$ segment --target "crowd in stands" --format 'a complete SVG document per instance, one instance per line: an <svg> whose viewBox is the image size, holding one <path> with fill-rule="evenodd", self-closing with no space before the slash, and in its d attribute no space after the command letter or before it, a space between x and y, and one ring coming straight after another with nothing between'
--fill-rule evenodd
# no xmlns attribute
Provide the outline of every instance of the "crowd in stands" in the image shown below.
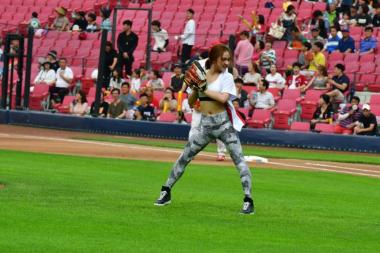
<svg viewBox="0 0 380 253"><path fill-rule="evenodd" d="M234 54L234 65L228 69L234 76L238 96L234 101L237 111L247 120L247 127L258 127L256 115L263 111L269 111L272 118L281 101L290 100L284 96L291 90L297 90L299 94L295 113L291 113L288 119L288 126L280 129L290 129L292 121L302 120L308 122L310 130L318 132L321 124L331 125L334 133L375 135L377 130L376 116L371 109L379 106L366 103L362 105L356 93L352 72L346 74L347 62L342 60L356 55L356 59L378 54L378 42L376 38L380 24L380 6L376 1L358 0L326 1L324 9L310 10L310 17L300 18L303 14L297 11L299 6L311 2L284 0L277 18L271 24L266 16L252 9L252 23L237 13L239 19L248 29L238 33L235 44L229 44ZM182 34L170 36L160 20L154 20L151 25L153 38L152 51L160 53L168 52L170 40L178 40L181 45L178 62L173 63L170 70L156 69L148 72L144 67L133 69L135 58L134 53L139 42L139 35L133 31L133 20L122 20L123 31L118 34L116 46L108 41L105 50L105 64L100 76L94 73L94 84L99 77L103 86L99 111L95 112L93 87L88 91L78 91L70 102L68 112L76 116L97 115L104 117L118 119L171 121L183 124L190 123L192 109L188 105L186 99L181 103L177 102L178 93L181 89L186 68L195 60L206 58L209 47L224 40L209 43L208 48L195 48L197 37L196 11L189 7L186 12L186 17ZM51 50L46 57L40 61L41 69L34 81L34 85L43 84L49 85L50 98L49 105L50 109L56 109L74 89L75 74L68 64L65 55L57 55L57 51ZM94 12L75 11L69 21L65 7L57 7L55 20L47 27L43 27L34 11L28 24L36 29L48 29L62 31L75 31L89 33L112 29L110 18L112 9L102 8L100 12L101 23ZM308 95L319 91L317 99L309 102ZM265 9L274 9L276 4L269 1L265 3ZM305 116L304 105L314 111ZM259 125L265 127L276 126L275 121L267 125ZM166 120L168 113L175 116ZM339 60L332 60L333 56L339 56ZM357 36L358 28L363 36Z"/></svg>

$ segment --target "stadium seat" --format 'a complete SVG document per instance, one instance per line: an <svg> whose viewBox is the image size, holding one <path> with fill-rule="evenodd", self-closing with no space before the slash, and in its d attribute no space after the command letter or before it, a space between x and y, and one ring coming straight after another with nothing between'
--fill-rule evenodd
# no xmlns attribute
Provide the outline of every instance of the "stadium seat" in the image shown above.
<svg viewBox="0 0 380 253"><path fill-rule="evenodd" d="M58 111L58 112L63 113L69 113L70 109L70 104L75 98L75 96L71 96L67 95L68 96L65 96L63 101L62 104L56 106L56 107Z"/></svg>
<svg viewBox="0 0 380 253"><path fill-rule="evenodd" d="M293 122L291 125L290 130L292 131L309 132L310 130L310 123L308 122Z"/></svg>
<svg viewBox="0 0 380 253"><path fill-rule="evenodd" d="M49 85L45 84L37 84L33 86L33 92L30 94L29 109L34 110L43 110L44 108L42 102L46 101L48 99L49 95Z"/></svg>
<svg viewBox="0 0 380 253"><path fill-rule="evenodd" d="M370 105L372 106L376 105L380 105L380 94L372 94L370 100Z"/></svg>
<svg viewBox="0 0 380 253"><path fill-rule="evenodd" d="M161 113L159 117L158 116L158 121L163 122L171 122L171 123L175 121L176 119L176 113L168 112L164 112L166 113Z"/></svg>
<svg viewBox="0 0 380 253"><path fill-rule="evenodd" d="M300 114L301 119L310 120L313 118L313 115L317 107L317 105L319 98L324 92L325 91L313 90L308 90L304 99L305 100L301 102L301 116Z"/></svg>
<svg viewBox="0 0 380 253"><path fill-rule="evenodd" d="M284 93L283 94L282 99L291 99L295 100L297 104L301 102L303 98L301 97L301 93L300 89L284 89Z"/></svg>
<svg viewBox="0 0 380 253"><path fill-rule="evenodd" d="M334 125L330 124L322 123L317 123L315 127L315 131L318 132L329 134L334 134Z"/></svg>
<svg viewBox="0 0 380 253"><path fill-rule="evenodd" d="M254 128L264 128L269 127L269 126L271 122L271 112L270 110L260 109L255 109L251 119L248 120L247 123L248 126Z"/></svg>
<svg viewBox="0 0 380 253"><path fill-rule="evenodd" d="M296 100L283 99L279 101L277 108L277 110L273 113L274 117L274 123L273 127L276 129L290 129L290 126L291 118L296 112L297 111L296 106Z"/></svg>

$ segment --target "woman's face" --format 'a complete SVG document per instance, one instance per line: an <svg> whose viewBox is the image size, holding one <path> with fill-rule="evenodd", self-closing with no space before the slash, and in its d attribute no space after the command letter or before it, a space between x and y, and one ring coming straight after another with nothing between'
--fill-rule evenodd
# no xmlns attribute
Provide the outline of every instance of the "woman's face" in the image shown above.
<svg viewBox="0 0 380 253"><path fill-rule="evenodd" d="M50 64L44 64L44 69L46 70L50 70Z"/></svg>
<svg viewBox="0 0 380 253"><path fill-rule="evenodd" d="M277 72L276 66L275 65L271 65L270 70L271 73L274 74Z"/></svg>
<svg viewBox="0 0 380 253"><path fill-rule="evenodd" d="M222 56L218 58L215 64L216 68L217 71L221 72L225 72L228 68L230 66L231 58L230 53L227 51L225 51Z"/></svg>
<svg viewBox="0 0 380 253"><path fill-rule="evenodd" d="M105 49L106 52L110 52L111 51L111 47L110 46L106 46Z"/></svg>
<svg viewBox="0 0 380 253"><path fill-rule="evenodd" d="M77 102L81 102L81 100L82 98L80 93L77 93L76 96L76 100Z"/></svg>
<svg viewBox="0 0 380 253"><path fill-rule="evenodd" d="M118 77L119 75L118 76L118 71L114 70L116 71L113 71L113 75L114 77Z"/></svg>
<svg viewBox="0 0 380 253"><path fill-rule="evenodd" d="M170 99L171 99L173 95L172 91L168 89L168 90L165 91L165 96Z"/></svg>
<svg viewBox="0 0 380 253"><path fill-rule="evenodd" d="M265 46L265 50L270 50L272 46L271 43L266 43Z"/></svg>

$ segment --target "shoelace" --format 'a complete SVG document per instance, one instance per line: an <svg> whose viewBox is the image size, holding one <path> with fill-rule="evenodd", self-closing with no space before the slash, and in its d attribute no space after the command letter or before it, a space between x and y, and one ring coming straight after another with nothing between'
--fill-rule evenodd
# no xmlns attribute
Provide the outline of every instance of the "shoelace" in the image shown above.
<svg viewBox="0 0 380 253"><path fill-rule="evenodd" d="M244 202L243 209L243 210L247 210L249 208L250 204L249 202Z"/></svg>

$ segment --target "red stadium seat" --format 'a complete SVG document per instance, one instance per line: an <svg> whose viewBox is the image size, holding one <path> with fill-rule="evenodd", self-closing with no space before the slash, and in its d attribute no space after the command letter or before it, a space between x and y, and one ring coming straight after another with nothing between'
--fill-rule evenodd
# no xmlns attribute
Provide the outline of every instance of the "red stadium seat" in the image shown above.
<svg viewBox="0 0 380 253"><path fill-rule="evenodd" d="M318 132L320 132L328 134L334 134L334 125L330 124L322 123L317 123L315 127L315 130Z"/></svg>
<svg viewBox="0 0 380 253"><path fill-rule="evenodd" d="M33 91L30 95L29 108L32 110L43 110L44 108L42 104L42 102L47 101L49 94L49 85L45 84L38 84L34 85Z"/></svg>
<svg viewBox="0 0 380 253"><path fill-rule="evenodd" d="M290 130L292 131L309 132L310 130L310 123L308 122L293 122L291 125L291 126Z"/></svg>
<svg viewBox="0 0 380 253"><path fill-rule="evenodd" d="M372 94L370 100L370 104L371 106L376 105L380 105L380 94Z"/></svg>
<svg viewBox="0 0 380 253"><path fill-rule="evenodd" d="M70 104L75 98L75 96L65 96L63 101L62 104L58 105L57 106L58 112L63 113L69 113L70 109Z"/></svg>
<svg viewBox="0 0 380 253"><path fill-rule="evenodd" d="M247 125L250 127L255 128L264 128L269 127L269 126L271 122L271 112L270 110L260 109L255 109L251 119L247 121Z"/></svg>
<svg viewBox="0 0 380 253"><path fill-rule="evenodd" d="M368 91L373 92L380 92L380 83L371 83L373 84L368 84L367 89L368 87Z"/></svg>
<svg viewBox="0 0 380 253"><path fill-rule="evenodd" d="M278 104L277 109L274 113L274 123L273 127L276 129L290 129L290 124L291 118L296 112L297 111L296 106L296 101L294 100L282 99L284 100L280 100Z"/></svg>
<svg viewBox="0 0 380 253"><path fill-rule="evenodd" d="M158 116L158 121L165 122L174 122L176 119L176 113L168 112L164 113L161 113L159 117Z"/></svg>
<svg viewBox="0 0 380 253"><path fill-rule="evenodd" d="M301 116L300 114L301 119L311 120L313 117L313 115L317 107L317 104L320 97L324 92L325 91L312 90L308 90L306 93L306 95L304 101L301 102Z"/></svg>
<svg viewBox="0 0 380 253"><path fill-rule="evenodd" d="M302 101L301 93L300 89L284 89L284 92L282 98L285 99L292 99L296 101L298 103Z"/></svg>

